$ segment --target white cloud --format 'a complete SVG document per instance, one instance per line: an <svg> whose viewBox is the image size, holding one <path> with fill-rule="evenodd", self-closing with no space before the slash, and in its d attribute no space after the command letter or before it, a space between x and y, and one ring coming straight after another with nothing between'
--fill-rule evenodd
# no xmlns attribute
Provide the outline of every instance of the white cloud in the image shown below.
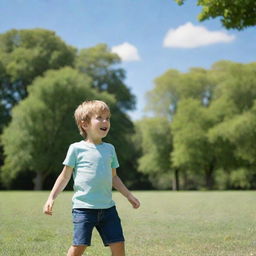
<svg viewBox="0 0 256 256"><path fill-rule="evenodd" d="M233 41L235 38L235 36L231 35L224 31L210 31L206 28L202 26L196 26L189 22L175 29L170 29L167 33L164 39L163 44L164 47L181 48L194 48L208 45L218 43L227 43Z"/></svg>
<svg viewBox="0 0 256 256"><path fill-rule="evenodd" d="M130 44L126 42L125 43L115 46L112 47L112 52L118 54L123 61L138 61L140 60L140 56L139 56L137 48L131 44Z"/></svg>

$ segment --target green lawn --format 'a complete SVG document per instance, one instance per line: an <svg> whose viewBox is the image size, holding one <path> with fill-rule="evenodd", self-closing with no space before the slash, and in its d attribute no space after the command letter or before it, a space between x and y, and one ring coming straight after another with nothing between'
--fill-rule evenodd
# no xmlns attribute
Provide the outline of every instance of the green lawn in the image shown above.
<svg viewBox="0 0 256 256"><path fill-rule="evenodd" d="M127 256L256 256L256 192L133 192L141 201L141 209L133 210L129 203L119 193L113 193L122 221L126 239ZM48 192L0 192L0 256L19 256L23 255L34 256L64 256L71 243L72 237L71 208L72 192L64 192L56 199L54 216L50 217L42 215L42 206L48 196ZM101 256L110 255L109 249L104 247L96 231L94 231L93 244L84 255L93 256Z"/></svg>

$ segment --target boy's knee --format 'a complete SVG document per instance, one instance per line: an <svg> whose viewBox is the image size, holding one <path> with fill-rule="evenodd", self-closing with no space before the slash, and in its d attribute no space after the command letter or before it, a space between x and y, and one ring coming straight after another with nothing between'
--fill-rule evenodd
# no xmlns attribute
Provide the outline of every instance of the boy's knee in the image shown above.
<svg viewBox="0 0 256 256"><path fill-rule="evenodd" d="M125 256L125 249L124 242L116 242L118 243L114 243L109 245L111 249L112 255L113 256Z"/></svg>
<svg viewBox="0 0 256 256"><path fill-rule="evenodd" d="M78 246L72 245L69 250L67 256L81 256L85 250L87 246L81 245Z"/></svg>

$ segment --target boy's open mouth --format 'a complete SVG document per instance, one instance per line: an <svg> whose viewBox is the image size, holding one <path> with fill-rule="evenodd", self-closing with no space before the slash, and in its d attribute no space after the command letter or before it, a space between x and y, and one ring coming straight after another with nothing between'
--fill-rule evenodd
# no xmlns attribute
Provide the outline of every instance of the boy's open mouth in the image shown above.
<svg viewBox="0 0 256 256"><path fill-rule="evenodd" d="M104 128L100 128L101 130L106 131L107 131L108 128L106 127L102 127Z"/></svg>

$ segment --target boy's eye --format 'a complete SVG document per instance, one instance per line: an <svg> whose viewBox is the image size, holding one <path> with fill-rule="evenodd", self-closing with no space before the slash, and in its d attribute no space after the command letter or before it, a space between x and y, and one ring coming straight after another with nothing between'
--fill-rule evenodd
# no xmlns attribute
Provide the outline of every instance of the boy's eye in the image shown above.
<svg viewBox="0 0 256 256"><path fill-rule="evenodd" d="M101 116L96 116L96 119L100 121L104 119L104 120L109 121L110 121L110 117L107 117L105 118Z"/></svg>

